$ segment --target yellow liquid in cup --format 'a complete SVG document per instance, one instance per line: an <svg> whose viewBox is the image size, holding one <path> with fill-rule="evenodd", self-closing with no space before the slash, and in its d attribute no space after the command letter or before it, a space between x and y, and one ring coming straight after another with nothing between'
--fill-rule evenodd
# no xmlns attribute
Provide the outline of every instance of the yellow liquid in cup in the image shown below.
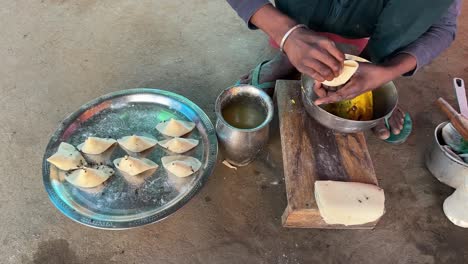
<svg viewBox="0 0 468 264"><path fill-rule="evenodd" d="M259 101L257 102L247 97L243 98L242 97L229 102L222 110L222 115L225 121L234 127L241 129L250 129L255 128L261 125L266 119L267 114L264 108Z"/></svg>

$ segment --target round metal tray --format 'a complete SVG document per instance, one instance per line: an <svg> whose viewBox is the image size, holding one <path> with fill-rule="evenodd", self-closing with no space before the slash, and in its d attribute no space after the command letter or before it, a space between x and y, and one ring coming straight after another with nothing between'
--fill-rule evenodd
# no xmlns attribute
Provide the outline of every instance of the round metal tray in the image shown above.
<svg viewBox="0 0 468 264"><path fill-rule="evenodd" d="M65 215L73 220L91 227L107 229L124 229L140 226L158 221L166 217L183 206L199 191L213 171L216 162L218 149L215 129L206 114L194 103L182 96L163 90L142 88L115 92L105 95L86 104L63 121L50 140L47 146L43 160L43 179L46 190L52 203ZM134 134L152 137L159 140L166 139L155 128L156 124L170 118L174 118L193 121L196 125L196 129L185 137L199 139L200 143L196 148L185 154L199 159L202 163L200 170L190 177L180 178L167 174L161 163L161 156L173 155L158 146L147 158L155 162L160 166L154 175L147 179L143 184L136 186L127 182L118 172L108 180L100 190L92 192L80 190L59 177L55 167L51 165L45 160L56 152L60 142L67 142L76 146L90 136L118 138ZM117 148L112 155L112 160L125 155L123 149Z"/></svg>

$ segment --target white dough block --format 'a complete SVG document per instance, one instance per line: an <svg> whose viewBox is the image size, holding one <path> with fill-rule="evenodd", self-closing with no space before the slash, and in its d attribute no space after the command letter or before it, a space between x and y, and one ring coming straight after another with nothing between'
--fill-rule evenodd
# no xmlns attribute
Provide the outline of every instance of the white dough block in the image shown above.
<svg viewBox="0 0 468 264"><path fill-rule="evenodd" d="M326 181L315 181L315 197L321 216L327 224L339 224L347 226L352 225L359 225L364 224L378 220L384 214L385 208L384 209L385 198L383 189L371 184L367 184L354 182Z"/></svg>

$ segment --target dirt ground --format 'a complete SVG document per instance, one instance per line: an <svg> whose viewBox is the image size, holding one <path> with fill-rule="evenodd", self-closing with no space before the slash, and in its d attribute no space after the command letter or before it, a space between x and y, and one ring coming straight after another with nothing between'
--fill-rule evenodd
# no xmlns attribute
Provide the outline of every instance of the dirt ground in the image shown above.
<svg viewBox="0 0 468 264"><path fill-rule="evenodd" d="M133 0L43 0L31 1L2 1L0 9L0 58L0 106L1 159L0 208L0 263L78 264L83 263L340 263L468 263L468 231L453 225L443 214L442 203L453 190L437 181L424 167L423 160L435 126L445 119L432 104L440 95L454 103L451 77L468 78L468 16L461 15L458 38L454 45L433 63L411 78L401 78L396 81L402 106L411 113L415 122L414 132L404 146L390 146L369 135L368 144L379 180L386 193L386 213L374 231L285 229L281 226L280 217L285 207L285 197L278 132L272 137L270 145L252 165L235 171L219 164L203 190L180 210L162 222L136 229L123 231L104 231L82 226L66 218L50 203L42 183L41 166L43 153L50 136L63 118L84 103L105 93L135 87L162 88L182 94L198 104L214 119L214 102L218 93L259 62L273 55L262 32L249 31L224 1ZM468 13L466 4L462 13Z"/></svg>

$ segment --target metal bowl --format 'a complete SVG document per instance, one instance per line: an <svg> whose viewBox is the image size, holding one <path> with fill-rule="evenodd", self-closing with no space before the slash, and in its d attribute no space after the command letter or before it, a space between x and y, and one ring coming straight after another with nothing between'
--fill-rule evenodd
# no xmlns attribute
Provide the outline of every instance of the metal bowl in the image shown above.
<svg viewBox="0 0 468 264"><path fill-rule="evenodd" d="M367 121L355 121L339 117L328 112L321 107L314 104L314 101L318 98L313 89L315 80L306 75L303 74L301 78L302 96L302 100L305 108L309 115L321 124L326 127L342 133L354 133L373 128L382 120L391 116L398 103L398 97L397 90L392 81L373 91L374 119Z"/></svg>
<svg viewBox="0 0 468 264"><path fill-rule="evenodd" d="M434 137L432 143L430 147L426 153L425 162L428 169L439 181L452 187L456 188L462 185L464 181L464 176L468 174L468 164L455 158L447 152L447 150L443 147L445 143L442 137L442 128L450 122L444 122L437 126L434 132Z"/></svg>

